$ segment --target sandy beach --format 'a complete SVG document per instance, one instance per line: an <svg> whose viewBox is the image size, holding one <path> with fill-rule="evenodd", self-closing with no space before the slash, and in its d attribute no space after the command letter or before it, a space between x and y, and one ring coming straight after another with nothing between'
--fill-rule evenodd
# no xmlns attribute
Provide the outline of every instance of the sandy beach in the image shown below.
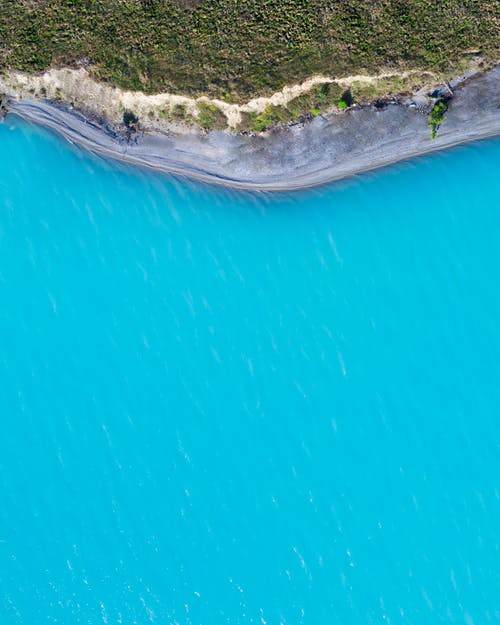
<svg viewBox="0 0 500 625"><path fill-rule="evenodd" d="M436 139L431 140L427 116L411 98L381 107L371 106L355 107L343 113L319 116L310 122L277 129L264 135L247 135L218 131L162 135L145 134L128 143L113 131L77 112L45 100L7 100L8 113L51 129L73 143L98 155L161 172L185 176L197 180L243 189L281 191L305 188L337 180L403 160L460 144L500 134L500 66L486 73L469 79L455 89L443 124Z"/></svg>

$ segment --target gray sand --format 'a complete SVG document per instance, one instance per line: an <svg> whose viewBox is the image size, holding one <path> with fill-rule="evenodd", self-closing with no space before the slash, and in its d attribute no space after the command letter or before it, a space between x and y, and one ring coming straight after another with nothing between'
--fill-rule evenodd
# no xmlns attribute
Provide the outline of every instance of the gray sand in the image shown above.
<svg viewBox="0 0 500 625"><path fill-rule="evenodd" d="M403 104L391 104L382 109L371 107L356 107L343 113L318 117L309 123L276 130L266 136L247 136L218 132L165 136L146 136L138 138L137 143L128 144L100 126L79 114L46 101L12 101L8 103L9 112L52 129L72 142L97 154L163 172L185 175L194 179L246 189L273 190L288 190L308 187L336 180L412 157L459 144L500 134L500 66L485 74L470 79L456 89L444 122L435 140L431 140L427 117L408 101Z"/></svg>

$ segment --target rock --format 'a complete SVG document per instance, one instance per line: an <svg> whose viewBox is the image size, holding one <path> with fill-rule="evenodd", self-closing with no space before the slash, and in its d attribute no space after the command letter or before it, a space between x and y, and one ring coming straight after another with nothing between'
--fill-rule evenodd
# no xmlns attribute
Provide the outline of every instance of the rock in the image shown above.
<svg viewBox="0 0 500 625"><path fill-rule="evenodd" d="M430 96L435 99L444 98L452 96L453 94L450 88L447 84L443 84L435 87Z"/></svg>
<svg viewBox="0 0 500 625"><path fill-rule="evenodd" d="M432 102L425 96L421 94L415 94L411 102L412 108L416 108L419 111L423 112L427 112L430 108L432 106Z"/></svg>
<svg viewBox="0 0 500 625"><path fill-rule="evenodd" d="M7 113L7 110L6 101L4 98L0 97L0 122L4 120Z"/></svg>

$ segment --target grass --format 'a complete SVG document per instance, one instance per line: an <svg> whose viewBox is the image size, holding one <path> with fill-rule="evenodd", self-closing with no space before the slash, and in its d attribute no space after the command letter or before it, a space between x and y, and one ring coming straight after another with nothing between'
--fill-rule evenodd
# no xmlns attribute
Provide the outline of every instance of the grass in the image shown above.
<svg viewBox="0 0 500 625"><path fill-rule="evenodd" d="M397 76L379 79L371 83L365 83L358 81L353 82L351 90L354 101L361 102L372 101L379 98L384 98L390 95L398 94L411 93L420 88L425 82L429 83L429 77L422 76L420 73L403 78ZM459 65L457 65L454 73L459 73ZM442 79L445 79L445 75L441 73ZM460 67L464 68L466 67L463 63Z"/></svg>
<svg viewBox="0 0 500 625"><path fill-rule="evenodd" d="M223 112L215 105L202 102L197 103L197 110L198 116L195 118L199 126L205 130L213 130L217 129L221 130L227 127L227 119Z"/></svg>
<svg viewBox="0 0 500 625"><path fill-rule="evenodd" d="M36 72L52 66L87 66L96 78L127 88L148 92L169 91L194 95L205 94L237 103L257 94L263 95L319 72L337 76L365 71L376 72L383 68L412 68L445 72L458 65L468 50L479 49L486 60L498 58L500 32L497 0L489 0L302 0L0 0L0 71L8 69ZM322 108L313 102L310 111Z"/></svg>
<svg viewBox="0 0 500 625"><path fill-rule="evenodd" d="M335 83L327 83L325 82L314 87L306 93L295 98L288 103L287 108L290 111L291 119L298 119L309 114L316 115L339 105L342 100L343 89Z"/></svg>
<svg viewBox="0 0 500 625"><path fill-rule="evenodd" d="M242 120L238 127L238 130L243 131L263 132L276 125L289 122L292 118L290 112L286 107L282 106L269 105L262 113L242 113Z"/></svg>
<svg viewBox="0 0 500 625"><path fill-rule="evenodd" d="M242 113L242 121L237 128L242 131L263 132L279 124L285 124L292 121L310 118L335 107L343 109L349 106L343 98L346 94L341 87L334 83L324 83L313 87L307 92L293 99L286 105L270 105L261 113Z"/></svg>

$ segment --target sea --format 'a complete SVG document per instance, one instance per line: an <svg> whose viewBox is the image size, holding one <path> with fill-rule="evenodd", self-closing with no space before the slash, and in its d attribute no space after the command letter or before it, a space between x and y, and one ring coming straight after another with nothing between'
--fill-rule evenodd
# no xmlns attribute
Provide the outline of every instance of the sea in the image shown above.
<svg viewBox="0 0 500 625"><path fill-rule="evenodd" d="M487 140L427 156L330 185L288 194L238 192L108 162L82 151L40 128L10 116L0 127L0 625L375 625L498 624L500 620L500 140Z"/></svg>

